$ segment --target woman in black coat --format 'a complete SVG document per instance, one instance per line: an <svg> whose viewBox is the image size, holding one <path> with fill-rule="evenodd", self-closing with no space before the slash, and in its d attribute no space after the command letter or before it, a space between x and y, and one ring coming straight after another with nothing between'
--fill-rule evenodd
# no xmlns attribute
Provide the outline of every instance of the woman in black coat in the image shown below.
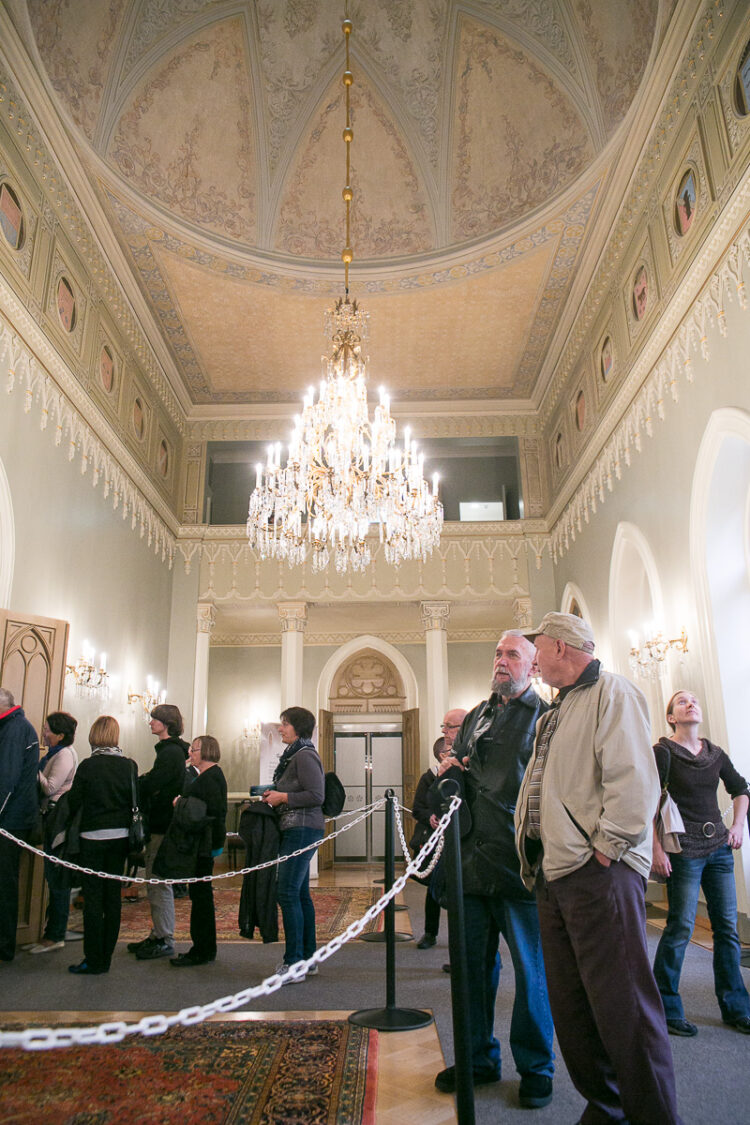
<svg viewBox="0 0 750 1125"><path fill-rule="evenodd" d="M194 874L199 877L213 874L214 860L223 850L226 835L227 791L226 780L219 765L220 749L218 741L213 736L203 735L194 739L189 749L189 764L198 770L198 776L187 784L184 795L204 802L209 823L208 832L204 834L205 842L199 849ZM211 881L189 884L191 907L190 925L191 949L169 960L172 967L186 967L204 964L215 961L217 950L215 908Z"/></svg>
<svg viewBox="0 0 750 1125"><path fill-rule="evenodd" d="M80 810L80 852L75 858L79 864L94 871L122 875L129 848L128 839L132 813L133 780L138 773L135 763L125 757L118 745L120 731L118 721L110 716L99 716L92 725L89 735L91 756L80 763L69 791L68 804L70 819ZM84 961L68 967L71 974L98 975L108 972L119 933L121 914L121 884L116 880L85 874L80 877L84 900Z"/></svg>
<svg viewBox="0 0 750 1125"><path fill-rule="evenodd" d="M417 824L409 844L415 856L433 832L437 822L428 795L437 778L434 768L429 768L419 779L412 804L412 814ZM426 891L425 907L424 934L415 947L422 950L433 947L436 943L440 920L440 905L430 892L429 884ZM435 740L432 753L438 764L451 752L446 743L445 737ZM420 880L429 883L429 879Z"/></svg>

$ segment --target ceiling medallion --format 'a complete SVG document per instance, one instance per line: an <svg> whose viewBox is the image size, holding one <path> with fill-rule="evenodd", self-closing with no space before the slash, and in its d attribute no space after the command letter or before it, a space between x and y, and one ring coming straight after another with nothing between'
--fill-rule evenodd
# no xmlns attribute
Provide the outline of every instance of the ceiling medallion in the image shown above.
<svg viewBox="0 0 750 1125"><path fill-rule="evenodd" d="M396 446L396 425L390 414L388 395L381 388L380 401L370 422L367 399L365 343L368 317L349 296L349 267L353 259L350 232L351 187L350 154L352 139L350 92L353 80L348 53L352 24L346 11L343 23L346 62L342 80L346 94L346 124L343 133L346 152L346 179L342 194L345 205L344 294L325 315L325 332L329 344L317 401L314 388L305 396L302 414L296 417L286 465L281 467L281 443L269 447L267 464L256 466L256 486L250 497L247 532L250 543L261 558L283 558L292 566L302 564L311 554L313 571L323 571L333 559L337 573L366 570L373 558L367 534L375 524L387 563L397 565L406 560L423 559L439 544L444 512L437 493L437 474L430 489L423 476L423 459L406 429L403 445Z"/></svg>

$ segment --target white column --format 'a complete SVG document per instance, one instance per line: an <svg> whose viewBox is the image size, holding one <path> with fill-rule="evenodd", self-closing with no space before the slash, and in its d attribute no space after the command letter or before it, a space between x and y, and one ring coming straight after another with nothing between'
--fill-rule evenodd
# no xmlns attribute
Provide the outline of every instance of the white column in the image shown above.
<svg viewBox="0 0 750 1125"><path fill-rule="evenodd" d="M216 618L215 606L211 603L197 603L197 624L192 719L191 736L194 738L206 732L210 634L215 624Z"/></svg>
<svg viewBox="0 0 750 1125"><path fill-rule="evenodd" d="M423 602L420 607L422 624L425 630L427 697L424 719L420 724L430 748L440 733L440 725L444 716L450 705L448 689L447 634L450 605L445 602Z"/></svg>
<svg viewBox="0 0 750 1125"><path fill-rule="evenodd" d="M277 606L281 622L282 637L281 642L281 709L291 706L301 706L303 686L303 636L307 621L307 607L305 602L285 602Z"/></svg>

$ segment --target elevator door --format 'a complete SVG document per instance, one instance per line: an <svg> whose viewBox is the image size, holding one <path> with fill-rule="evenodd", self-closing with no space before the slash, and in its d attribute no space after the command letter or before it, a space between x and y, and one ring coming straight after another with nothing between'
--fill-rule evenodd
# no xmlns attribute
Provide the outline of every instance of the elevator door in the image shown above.
<svg viewBox="0 0 750 1125"><path fill-rule="evenodd" d="M335 770L346 790L345 812L356 812L381 797L387 788L392 788L399 800L403 800L402 771L402 732L334 733L334 750ZM370 862L384 859L384 813L379 809L375 814L335 839L335 858L340 860Z"/></svg>

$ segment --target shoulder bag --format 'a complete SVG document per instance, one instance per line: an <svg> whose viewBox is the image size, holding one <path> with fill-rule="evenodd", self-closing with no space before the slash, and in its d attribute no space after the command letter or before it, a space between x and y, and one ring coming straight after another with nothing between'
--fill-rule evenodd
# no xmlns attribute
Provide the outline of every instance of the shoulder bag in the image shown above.
<svg viewBox="0 0 750 1125"><path fill-rule="evenodd" d="M146 833L143 818L138 806L136 783L137 767L134 762L131 774L131 821L128 834L129 856L132 860L143 852L146 841Z"/></svg>
<svg viewBox="0 0 750 1125"><path fill-rule="evenodd" d="M656 824L656 832L664 851L668 853L676 853L682 850L678 835L685 832L684 822L677 805L668 792L668 784L671 765L671 752L669 752L666 775L662 786Z"/></svg>

